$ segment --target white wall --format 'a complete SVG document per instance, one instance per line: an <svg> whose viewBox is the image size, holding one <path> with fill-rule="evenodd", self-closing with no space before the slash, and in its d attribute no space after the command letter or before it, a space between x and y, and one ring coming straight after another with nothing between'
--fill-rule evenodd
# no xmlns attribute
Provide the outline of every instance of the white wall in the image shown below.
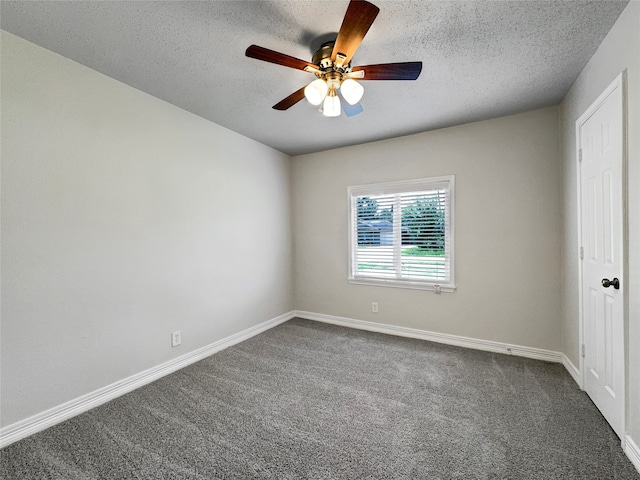
<svg viewBox="0 0 640 480"><path fill-rule="evenodd" d="M2 361L1 424L5 426L292 310L291 243L289 157L11 35L2 32ZM182 330L183 346L170 348L170 331Z"/></svg>
<svg viewBox="0 0 640 480"><path fill-rule="evenodd" d="M297 157L292 161L294 238L295 309L558 351L560 347L560 268L561 194L557 110L553 107L522 114L394 139ZM457 292L438 295L425 291L349 284L347 232L348 218L347 186L450 174L456 175L455 222L455 273ZM379 302L380 314L371 313L371 301Z"/></svg>
<svg viewBox="0 0 640 480"><path fill-rule="evenodd" d="M588 108L619 73L626 69L628 82L628 164L629 222L629 275L628 279L629 305L628 342L629 431L636 444L640 445L640 218L640 2L631 1L567 94L560 107L561 145L563 169L564 214L563 261L563 282L562 349L574 364L578 366L578 304L577 209L576 160L575 143L575 121Z"/></svg>

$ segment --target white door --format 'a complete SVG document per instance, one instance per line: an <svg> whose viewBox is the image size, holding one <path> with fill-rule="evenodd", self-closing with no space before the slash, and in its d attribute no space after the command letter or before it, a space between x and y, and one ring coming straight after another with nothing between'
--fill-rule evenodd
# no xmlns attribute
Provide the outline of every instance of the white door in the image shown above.
<svg viewBox="0 0 640 480"><path fill-rule="evenodd" d="M619 437L624 438L624 305L623 208L623 106L622 77L619 77L587 111L578 121L578 139L581 152L580 172L582 263L582 293L584 376L585 390Z"/></svg>

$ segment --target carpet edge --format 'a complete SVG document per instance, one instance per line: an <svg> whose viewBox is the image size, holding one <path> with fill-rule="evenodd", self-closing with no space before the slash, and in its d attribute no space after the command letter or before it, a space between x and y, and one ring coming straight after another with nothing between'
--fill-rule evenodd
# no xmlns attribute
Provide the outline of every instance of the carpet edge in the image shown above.
<svg viewBox="0 0 640 480"><path fill-rule="evenodd" d="M562 353L543 349L499 342L428 331L349 318L296 310L294 312L296 317L352 328L393 335L401 336L468 348L547 361L557 363L562 363Z"/></svg>
<svg viewBox="0 0 640 480"><path fill-rule="evenodd" d="M210 344L187 353L163 363L66 402L62 404L9 425L0 429L0 449L22 439L46 429L112 400L214 354L294 318L294 312L291 311L236 333Z"/></svg>

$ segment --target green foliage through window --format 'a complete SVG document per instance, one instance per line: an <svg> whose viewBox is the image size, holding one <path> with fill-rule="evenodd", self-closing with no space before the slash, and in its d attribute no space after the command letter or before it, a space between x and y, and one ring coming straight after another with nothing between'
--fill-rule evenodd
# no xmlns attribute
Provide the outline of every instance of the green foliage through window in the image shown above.
<svg viewBox="0 0 640 480"><path fill-rule="evenodd" d="M429 196L416 198L412 203L402 207L402 228L403 244L415 245L422 249L431 249L439 252L443 252L445 247L445 212L439 197Z"/></svg>

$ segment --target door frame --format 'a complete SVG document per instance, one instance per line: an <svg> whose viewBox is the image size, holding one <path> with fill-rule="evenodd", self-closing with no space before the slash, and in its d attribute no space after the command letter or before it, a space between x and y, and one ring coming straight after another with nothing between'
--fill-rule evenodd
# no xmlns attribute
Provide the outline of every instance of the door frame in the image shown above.
<svg viewBox="0 0 640 480"><path fill-rule="evenodd" d="M597 110L612 92L617 88L621 88L622 118L622 148L621 163L622 224L623 239L622 286L624 295L623 308L623 359L624 393L622 418L624 423L623 428L623 434L620 440L624 447L625 441L625 436L628 429L628 394L629 380L628 376L629 306L629 291L628 287L629 275L629 236L628 177L628 142L627 119L627 73L625 68L576 121L575 125L576 133L576 147L575 151L577 171L577 210L578 242L577 246L578 268L578 296L579 334L578 354L579 358L579 386L581 390L585 390L585 371L583 350L585 343L584 333L583 280L583 262L580 249L584 245L582 237L582 211L581 166L580 149L582 144L581 127Z"/></svg>

